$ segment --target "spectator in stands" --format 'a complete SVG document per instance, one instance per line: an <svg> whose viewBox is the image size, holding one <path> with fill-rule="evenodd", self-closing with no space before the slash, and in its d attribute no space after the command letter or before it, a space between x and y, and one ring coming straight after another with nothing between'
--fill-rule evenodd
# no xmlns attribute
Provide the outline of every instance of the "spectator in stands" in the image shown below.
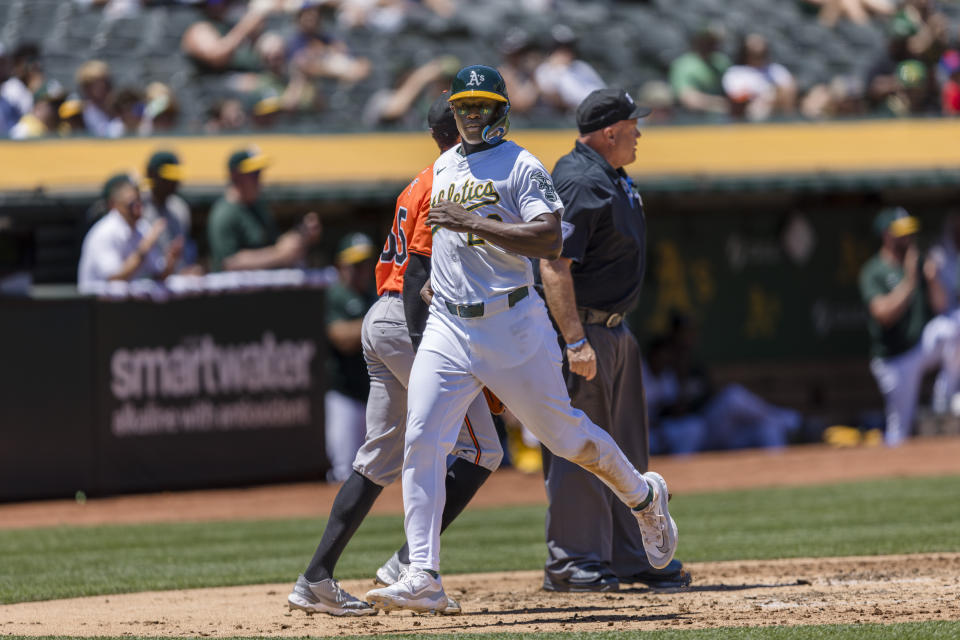
<svg viewBox="0 0 960 640"><path fill-rule="evenodd" d="M287 53L291 71L315 78L328 78L338 80L346 84L352 84L363 80L370 74L371 66L369 59L354 56L349 50L345 42L332 36L323 29L323 3L315 0L305 0L296 17L297 33L287 42Z"/></svg>
<svg viewBox="0 0 960 640"><path fill-rule="evenodd" d="M109 101L109 112L115 114L122 126L121 136L132 136L140 134L144 111L144 99L142 93L137 89L130 87L126 87L110 94Z"/></svg>
<svg viewBox="0 0 960 640"><path fill-rule="evenodd" d="M730 107L722 86L722 76L731 64L729 58L718 49L723 36L722 28L716 25L709 25L697 31L691 42L692 50L682 55L671 63L669 71L669 78L675 97L682 108L690 112L704 114L725 115L729 113Z"/></svg>
<svg viewBox="0 0 960 640"><path fill-rule="evenodd" d="M500 52L503 57L502 63L497 67L504 80L510 100L511 116L527 114L543 103L540 91L535 78L536 70L543 61L543 54L523 29L518 27L508 31L500 46Z"/></svg>
<svg viewBox="0 0 960 640"><path fill-rule="evenodd" d="M104 195L110 210L92 226L83 240L78 273L78 288L83 293L97 292L99 286L108 281L121 280L128 281L141 278L164 279L172 272L179 259L183 243L173 243L165 253L159 250L157 243L165 228L165 221L159 220L151 224L143 220L139 188L127 174L119 174L110 178L104 186Z"/></svg>
<svg viewBox="0 0 960 640"><path fill-rule="evenodd" d="M940 71L944 77L940 95L941 111L942 115L955 116L960 115L960 50L954 50L946 51L940 62Z"/></svg>
<svg viewBox="0 0 960 640"><path fill-rule="evenodd" d="M124 134L124 123L111 110L112 81L109 65L101 60L90 60L79 67L75 75L76 85L84 100L84 106L83 117L86 130L96 137L116 138Z"/></svg>
<svg viewBox="0 0 960 640"><path fill-rule="evenodd" d="M867 75L867 98L872 109L879 109L890 95L894 94L898 90L897 65L901 62L910 59L906 37L893 35L888 39L886 48L879 53L872 63Z"/></svg>
<svg viewBox="0 0 960 640"><path fill-rule="evenodd" d="M867 106L865 98L865 88L863 80L856 76L844 75L837 75L828 83L818 84L811 88L801 101L800 111L804 117L812 119L826 119L863 116L867 111Z"/></svg>
<svg viewBox="0 0 960 640"><path fill-rule="evenodd" d="M261 172L268 164L268 158L253 147L236 151L229 157L227 165L230 181L225 194L213 206L209 215L207 228L212 270L245 270L302 267L308 250L320 237L320 219L314 211L306 214L298 227L279 235L274 219L261 198Z"/></svg>
<svg viewBox="0 0 960 640"><path fill-rule="evenodd" d="M281 97L274 92L268 90L251 96L250 119L255 129L269 129L276 126L282 113L283 107Z"/></svg>
<svg viewBox="0 0 960 640"><path fill-rule="evenodd" d="M705 449L778 448L786 446L792 437L800 431L803 419L797 411L773 406L741 385L729 384L716 390L704 364L697 359L697 331L690 317L680 313L673 313L670 331L666 336L655 339L648 349L648 363L650 378L644 377L644 386L648 393L648 410L654 425L652 443L656 442L663 453L683 454Z"/></svg>
<svg viewBox="0 0 960 640"><path fill-rule="evenodd" d="M233 132L244 130L248 124L248 119L242 102L235 98L229 98L214 103L207 112L207 118L203 127L204 131L209 134L215 134Z"/></svg>
<svg viewBox="0 0 960 640"><path fill-rule="evenodd" d="M596 90L606 86L603 80L593 67L577 57L577 37L568 25L559 24L550 29L553 42L552 50L543 62L536 68L535 75L537 86L547 102L562 113L573 113L587 95Z"/></svg>
<svg viewBox="0 0 960 640"><path fill-rule="evenodd" d="M928 66L935 65L949 45L949 18L939 11L932 0L905 0L890 22L889 29L894 36L906 38L906 48L910 58L919 60Z"/></svg>
<svg viewBox="0 0 960 640"><path fill-rule="evenodd" d="M15 109L14 123L21 117L29 113L33 105L33 94L40 88L44 81L44 75L40 57L40 50L37 44L30 42L25 42L16 47L12 54L12 72L0 88L0 97Z"/></svg>
<svg viewBox="0 0 960 640"><path fill-rule="evenodd" d="M19 120L18 111L0 92L0 137L5 136L13 125ZM1 88L10 77L10 60L7 51L2 42L0 42L0 86Z"/></svg>
<svg viewBox="0 0 960 640"><path fill-rule="evenodd" d="M769 47L766 38L756 32L744 36L741 42L737 62L723 73L722 84L724 91L731 103L732 114L753 121L765 120L774 115L789 115L795 111L797 95L795 81L791 73L782 65L770 61Z"/></svg>
<svg viewBox="0 0 960 640"><path fill-rule="evenodd" d="M890 447L901 443L911 435L921 379L925 371L939 367L940 371L934 384L932 407L936 414L946 414L960 379L960 326L951 317L940 315L947 310L948 296L938 276L938 265L932 257L922 255L915 240L920 220L911 216L901 207L883 209L874 220L874 229L882 240L881 249L861 269L859 281L861 295L868 312L867 325L872 344L870 367L884 398L886 419L885 441Z"/></svg>
<svg viewBox="0 0 960 640"><path fill-rule="evenodd" d="M638 91L638 103L650 108L652 113L644 118L644 125L659 124L670 122L674 118L675 104L672 89L667 82L660 80L651 80L644 83Z"/></svg>
<svg viewBox="0 0 960 640"><path fill-rule="evenodd" d="M888 16L894 12L895 3L890 0L806 0L809 4L820 7L819 20L824 26L833 27L842 16L855 23L863 25L869 23L872 14Z"/></svg>
<svg viewBox="0 0 960 640"><path fill-rule="evenodd" d="M317 93L314 87L297 67L287 64L286 45L282 36L274 32L265 32L257 41L255 48L262 61L265 70L258 73L238 74L231 85L234 90L242 94L267 95L274 95L278 97L281 110L285 112L310 111L318 110L319 104Z"/></svg>
<svg viewBox="0 0 960 640"><path fill-rule="evenodd" d="M85 132L85 127L83 117L83 112L84 104L82 98L76 94L70 94L59 107L58 112L60 123L58 129L60 135L67 136Z"/></svg>
<svg viewBox="0 0 960 640"><path fill-rule="evenodd" d="M421 0L414 2L407 0L339 0L337 19L341 26L348 30L367 28L382 34L389 34L398 32L406 25L411 14L418 11L424 11L443 18L450 18L456 10L452 0Z"/></svg>
<svg viewBox="0 0 960 640"><path fill-rule="evenodd" d="M451 80L461 66L460 62L456 57L444 55L434 59L401 76L396 88L376 90L368 100L363 110L362 121L369 126L381 124L407 121L411 124L422 119L430 104L445 90L449 88Z"/></svg>
<svg viewBox="0 0 960 640"><path fill-rule="evenodd" d="M928 73L927 67L921 62L917 60L907 60L897 64L895 79L894 91L886 97L881 105L880 112L884 114L899 117L908 117L921 114L934 114L939 112L938 97L932 85L936 82Z"/></svg>
<svg viewBox="0 0 960 640"><path fill-rule="evenodd" d="M59 121L58 110L65 97L65 92L60 84L53 79L44 83L34 94L32 109L21 118L9 132L10 138L19 140L44 137L57 133Z"/></svg>
<svg viewBox="0 0 960 640"><path fill-rule="evenodd" d="M228 22L231 6L236 4L235 0L204 0L202 4L205 15L205 19L190 25L184 33L181 40L181 48L184 54L193 60L201 71L210 72L235 71L259 71L262 67L261 61L254 48L254 43L261 32L268 13L261 4L251 3L243 17L235 25Z"/></svg>
<svg viewBox="0 0 960 640"><path fill-rule="evenodd" d="M140 127L140 135L146 135L168 132L176 127L179 116L179 106L171 89L166 85L160 82L151 82L146 88L144 97L145 103L143 117Z"/></svg>
<svg viewBox="0 0 960 640"><path fill-rule="evenodd" d="M147 189L142 193L142 209L143 219L151 225L160 220L164 220L164 228L157 240L156 246L162 253L167 254L173 245L178 244L182 247L177 263L173 266L172 273L198 275L203 272L197 263L198 257L197 247L191 236L191 210L185 200L177 193L183 177L183 170L178 157L170 151L158 151L151 155L146 166Z"/></svg>
<svg viewBox="0 0 960 640"><path fill-rule="evenodd" d="M326 321L330 350L327 370L328 384L325 396L325 415L326 453L331 466L326 478L332 482L342 482L351 474L353 461L359 448L364 443L366 401L369 391L369 380L362 351L361 336L363 317L376 299L374 283L374 269L379 252L369 237L361 233L350 233L340 241L335 261L340 279L327 290Z"/></svg>

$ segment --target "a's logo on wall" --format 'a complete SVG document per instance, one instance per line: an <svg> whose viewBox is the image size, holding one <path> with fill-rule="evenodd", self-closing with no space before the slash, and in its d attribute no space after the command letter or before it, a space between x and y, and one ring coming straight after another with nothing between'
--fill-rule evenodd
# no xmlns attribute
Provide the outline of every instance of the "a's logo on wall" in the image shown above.
<svg viewBox="0 0 960 640"><path fill-rule="evenodd" d="M485 76L481 74L478 74L475 70L471 70L469 79L465 86L481 86L481 85L485 78Z"/></svg>
<svg viewBox="0 0 960 640"><path fill-rule="evenodd" d="M551 202L556 202L558 198L556 191L551 179L541 170L537 170L531 174L531 180L535 182L540 190L544 193L544 197Z"/></svg>

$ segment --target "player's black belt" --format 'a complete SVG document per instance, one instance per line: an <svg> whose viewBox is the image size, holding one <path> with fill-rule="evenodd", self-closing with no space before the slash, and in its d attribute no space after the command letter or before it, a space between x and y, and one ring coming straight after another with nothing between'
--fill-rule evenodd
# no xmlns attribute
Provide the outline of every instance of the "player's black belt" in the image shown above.
<svg viewBox="0 0 960 640"><path fill-rule="evenodd" d="M614 328L622 323L624 316L622 313L605 311L582 307L578 307L578 316L582 323L587 324L599 324L604 325L609 328Z"/></svg>
<svg viewBox="0 0 960 640"><path fill-rule="evenodd" d="M398 298L402 299L402 295L401 292L390 290L386 290L382 295L384 296Z"/></svg>
<svg viewBox="0 0 960 640"><path fill-rule="evenodd" d="M484 302L478 303L458 305L445 301L445 305L451 314L464 318L468 318L483 317L485 308ZM520 301L529 295L529 289L526 285L516 289L507 294L507 298L508 308L512 308Z"/></svg>

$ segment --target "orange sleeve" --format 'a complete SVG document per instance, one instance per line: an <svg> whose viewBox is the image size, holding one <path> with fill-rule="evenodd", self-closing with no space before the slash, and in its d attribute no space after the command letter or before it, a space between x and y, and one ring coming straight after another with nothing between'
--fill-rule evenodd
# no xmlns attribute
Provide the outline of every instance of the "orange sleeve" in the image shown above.
<svg viewBox="0 0 960 640"><path fill-rule="evenodd" d="M411 252L429 256L432 250L432 233L424 222L430 205L433 166L424 169L403 191L397 199L393 222L375 271L378 296L387 291L402 292L404 275Z"/></svg>
<svg viewBox="0 0 960 640"><path fill-rule="evenodd" d="M426 217L429 211L432 187L433 167L431 166L421 172L419 181L416 185L407 205L408 209L407 219L404 223L405 231L408 241L408 247L410 252L428 256L432 254L432 231L426 223Z"/></svg>

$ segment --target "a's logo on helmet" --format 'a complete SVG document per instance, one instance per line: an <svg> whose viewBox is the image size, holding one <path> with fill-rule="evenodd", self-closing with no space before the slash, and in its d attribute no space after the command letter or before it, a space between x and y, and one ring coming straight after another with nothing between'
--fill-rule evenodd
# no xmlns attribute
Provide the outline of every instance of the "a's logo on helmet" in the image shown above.
<svg viewBox="0 0 960 640"><path fill-rule="evenodd" d="M465 86L481 86L486 76L479 74L474 70L470 70L470 78Z"/></svg>

